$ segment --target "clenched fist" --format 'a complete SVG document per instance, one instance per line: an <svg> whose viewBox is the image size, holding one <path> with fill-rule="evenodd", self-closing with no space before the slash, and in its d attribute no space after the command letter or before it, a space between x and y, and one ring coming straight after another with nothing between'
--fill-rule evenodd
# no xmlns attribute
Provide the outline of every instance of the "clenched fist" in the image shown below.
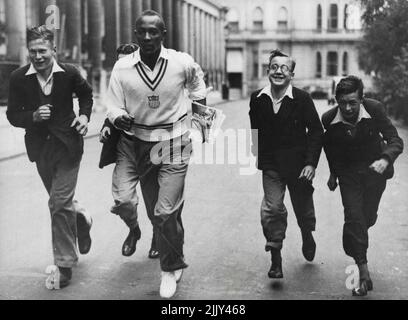
<svg viewBox="0 0 408 320"><path fill-rule="evenodd" d="M369 168L379 174L383 174L388 167L389 165L389 161L383 158L382 159L375 161Z"/></svg>
<svg viewBox="0 0 408 320"><path fill-rule="evenodd" d="M134 120L134 117L128 114L124 114L126 115L119 116L119 117L115 119L114 124L118 129L125 131L130 131L132 125Z"/></svg>
<svg viewBox="0 0 408 320"><path fill-rule="evenodd" d="M53 106L49 104L47 104L39 107L33 114L33 121L37 123L39 123L45 121L50 120Z"/></svg>
<svg viewBox="0 0 408 320"><path fill-rule="evenodd" d="M107 126L105 126L101 131L99 136L99 140L101 143L105 143L108 139L111 133L111 131L109 127Z"/></svg>
<svg viewBox="0 0 408 320"><path fill-rule="evenodd" d="M88 131L88 120L87 116L83 115L80 116L74 119L73 124L72 122L71 127L75 127L78 133L83 136L87 136L86 135Z"/></svg>
<svg viewBox="0 0 408 320"><path fill-rule="evenodd" d="M315 168L313 166L309 165L302 170L302 171L299 177L299 179L307 179L305 180L312 182L315 177Z"/></svg>

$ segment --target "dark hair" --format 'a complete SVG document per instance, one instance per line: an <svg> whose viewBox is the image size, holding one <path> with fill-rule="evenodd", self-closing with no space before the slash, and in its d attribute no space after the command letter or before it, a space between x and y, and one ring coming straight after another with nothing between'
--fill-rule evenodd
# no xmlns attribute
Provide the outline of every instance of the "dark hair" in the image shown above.
<svg viewBox="0 0 408 320"><path fill-rule="evenodd" d="M290 59L292 66L292 67L291 71L294 72L296 65L296 61L291 57L287 54L283 52L279 49L276 49L270 52L269 63L268 65L270 68L272 60L276 57L286 57Z"/></svg>
<svg viewBox="0 0 408 320"><path fill-rule="evenodd" d="M153 10L146 10L142 12L138 19L137 19L135 24L136 28L136 30L139 23L140 23L143 17L148 16L152 17L156 17L160 20L158 26L161 31L164 32L166 29L165 23L163 17L157 12Z"/></svg>
<svg viewBox="0 0 408 320"><path fill-rule="evenodd" d="M356 76L351 75L341 79L336 88L335 96L337 101L343 95L349 94L358 91L359 98L362 99L364 94L364 86L362 80Z"/></svg>
<svg viewBox="0 0 408 320"><path fill-rule="evenodd" d="M35 40L42 39L48 41L52 44L54 44L54 32L50 29L45 26L46 25L40 25L42 26L31 27L33 28L28 28L26 32L27 45L29 44L28 43Z"/></svg>
<svg viewBox="0 0 408 320"><path fill-rule="evenodd" d="M124 55L130 54L134 52L138 49L138 47L137 45L132 43L127 43L129 44L122 44L117 48L116 52L118 56L121 54L126 54Z"/></svg>

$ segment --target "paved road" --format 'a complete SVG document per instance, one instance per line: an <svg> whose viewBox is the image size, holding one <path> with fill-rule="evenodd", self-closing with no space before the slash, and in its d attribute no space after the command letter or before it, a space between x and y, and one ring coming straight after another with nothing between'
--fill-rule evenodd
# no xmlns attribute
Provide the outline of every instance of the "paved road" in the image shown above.
<svg viewBox="0 0 408 320"><path fill-rule="evenodd" d="M330 193L325 185L328 174L327 164L323 155L315 183L315 201L318 223L316 237L318 248L314 263L306 263L301 254L301 238L289 200L285 199L289 210L289 225L283 253L285 280L273 282L266 277L271 258L263 251L264 241L260 224L259 210L262 194L260 174L240 175L241 164L191 165L187 180L184 222L186 228L185 255L190 266L186 271L175 298L180 300L199 299L223 300L228 299L248 300L259 299L352 299L345 285L347 276L344 270L354 262L344 254L341 241L343 215L339 192ZM129 258L121 257L121 245L128 231L119 218L108 212L112 202L110 189L112 166L99 171L97 164L101 147L96 139L88 139L77 190L77 199L87 207L94 217L93 246L89 255L81 257L79 265L74 271L72 286L58 292L49 292L44 287L44 270L52 261L50 240L50 220L47 207L47 196L33 165L24 156L0 163L0 299L138 299L142 300L159 299L160 270L158 262L147 259L152 232L142 201L140 207L140 218L142 236L134 256ZM408 299L408 179L408 153L404 152L396 164L396 176L389 184L381 204L379 221L370 233L369 259L375 290L367 299ZM220 106L228 116L223 128L247 129L248 125L247 112L248 101L239 101ZM408 142L408 131L400 129L401 136ZM319 112L326 110L324 103L318 103Z"/></svg>

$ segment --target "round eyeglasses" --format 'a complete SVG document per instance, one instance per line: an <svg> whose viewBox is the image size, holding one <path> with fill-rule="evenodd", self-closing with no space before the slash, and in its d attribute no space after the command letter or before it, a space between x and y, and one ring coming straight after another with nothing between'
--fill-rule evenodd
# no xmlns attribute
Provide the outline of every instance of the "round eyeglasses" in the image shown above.
<svg viewBox="0 0 408 320"><path fill-rule="evenodd" d="M275 72L276 72L280 69L283 73L288 73L290 70L289 66L288 66L284 64L279 66L278 64L272 64L270 67L270 71Z"/></svg>

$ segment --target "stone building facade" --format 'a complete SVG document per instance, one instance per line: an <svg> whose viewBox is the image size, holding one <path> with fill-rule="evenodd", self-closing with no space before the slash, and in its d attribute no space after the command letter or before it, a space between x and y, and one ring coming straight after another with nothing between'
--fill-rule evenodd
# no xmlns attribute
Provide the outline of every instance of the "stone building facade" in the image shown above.
<svg viewBox="0 0 408 320"><path fill-rule="evenodd" d="M355 0L222 0L222 4L229 8L227 18L229 33L227 39L227 75L233 95L246 96L255 90L267 84L266 69L270 51L276 48L280 48L293 56L298 61L295 73L295 85L312 91L319 91L330 92L334 81L338 81L339 77L350 74L361 76L370 89L371 81L359 68L357 47L362 38L361 9L360 2Z"/></svg>
<svg viewBox="0 0 408 320"><path fill-rule="evenodd" d="M225 41L224 37L225 17L225 10L216 1L204 0L0 0L0 22L6 25L6 41L0 49L0 64L4 66L14 65L14 67L27 63L26 36L26 28L32 26L43 24L51 25L56 28L56 35L58 51L60 60L74 63L83 67L88 73L88 77L94 84L100 82L100 74L108 73L116 60L116 48L122 43L134 42L134 27L135 21L142 11L148 9L157 10L163 17L168 29L165 46L190 53L206 72L208 85L220 90L224 78L225 62Z"/></svg>

